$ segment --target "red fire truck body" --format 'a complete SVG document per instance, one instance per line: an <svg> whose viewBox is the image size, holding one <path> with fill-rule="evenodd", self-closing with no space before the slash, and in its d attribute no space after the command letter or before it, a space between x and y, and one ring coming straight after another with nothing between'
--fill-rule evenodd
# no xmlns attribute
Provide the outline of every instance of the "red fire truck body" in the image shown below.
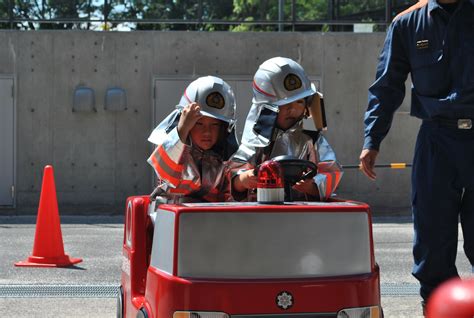
<svg viewBox="0 0 474 318"><path fill-rule="evenodd" d="M314 318L319 317L356 318L381 318L379 270L374 257L371 217L369 207L365 204L352 201L308 202L290 202L279 204L263 204L255 202L162 204L157 206L146 196L138 196L127 199L126 219L123 244L122 279L117 311L117 317L200 318L252 318L261 317L284 318Z"/></svg>

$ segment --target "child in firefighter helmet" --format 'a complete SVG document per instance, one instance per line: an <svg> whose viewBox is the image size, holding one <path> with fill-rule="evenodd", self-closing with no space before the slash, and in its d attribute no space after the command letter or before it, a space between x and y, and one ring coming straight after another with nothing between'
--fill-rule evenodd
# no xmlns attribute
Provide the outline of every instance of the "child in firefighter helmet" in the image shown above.
<svg viewBox="0 0 474 318"><path fill-rule="evenodd" d="M162 201L174 200L179 197L181 201L223 201L229 198L230 186L228 182L225 162L238 146L235 133L235 110L236 106L234 94L230 86L220 78L211 76L197 78L185 90L180 101L175 110L162 121L154 130L148 140L157 146L148 160L153 167L158 177L158 185L152 194L152 198L160 197Z"/></svg>
<svg viewBox="0 0 474 318"><path fill-rule="evenodd" d="M253 96L252 105L246 120L240 147L231 159L234 173L232 180L232 193L234 198L238 200L244 199L253 200L251 194L257 183L254 168L264 161L282 155L290 155L297 158L313 161L318 167L318 173L314 178L297 182L292 191L292 197L297 200L325 200L329 198L338 184L342 175L341 167L337 162L334 152L320 131L309 131L303 129L303 119L310 116L309 107L313 98L321 99L322 95L316 90L315 85L311 83L304 70L298 63L288 58L276 57L268 60L261 64L254 77L253 84Z"/></svg>

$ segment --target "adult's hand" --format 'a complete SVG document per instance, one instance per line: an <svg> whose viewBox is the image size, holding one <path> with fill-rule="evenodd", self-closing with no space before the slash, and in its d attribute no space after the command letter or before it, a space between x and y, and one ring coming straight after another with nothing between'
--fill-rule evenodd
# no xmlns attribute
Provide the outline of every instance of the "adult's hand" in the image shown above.
<svg viewBox="0 0 474 318"><path fill-rule="evenodd" d="M372 180L376 180L376 174L374 170L375 161L378 154L378 150L368 149L363 149L360 155L360 161L361 169L366 176Z"/></svg>

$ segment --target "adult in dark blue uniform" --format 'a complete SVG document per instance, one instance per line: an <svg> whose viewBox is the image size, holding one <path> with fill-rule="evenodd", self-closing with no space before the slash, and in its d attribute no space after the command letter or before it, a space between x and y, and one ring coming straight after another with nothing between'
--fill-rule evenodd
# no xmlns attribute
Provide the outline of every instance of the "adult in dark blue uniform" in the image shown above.
<svg viewBox="0 0 474 318"><path fill-rule="evenodd" d="M460 216L464 237L464 250L470 262L474 264L474 56L474 0L425 0L418 3L395 18L388 31L377 69L376 80L369 90L369 103L365 118L365 141L360 158L363 172L371 179L375 179L374 166L381 142L390 128L394 113L405 97L405 82L409 72L412 80L411 115L423 120L418 134L412 172L412 200L415 235L413 251L414 259L413 274L421 283L420 294L425 302L435 288L449 278L459 276L455 264L458 235L458 220Z"/></svg>

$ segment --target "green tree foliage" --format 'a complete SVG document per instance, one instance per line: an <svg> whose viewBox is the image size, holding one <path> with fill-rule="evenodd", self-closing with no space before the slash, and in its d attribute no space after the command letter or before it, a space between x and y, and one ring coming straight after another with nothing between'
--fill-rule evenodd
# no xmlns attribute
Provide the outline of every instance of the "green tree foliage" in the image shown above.
<svg viewBox="0 0 474 318"><path fill-rule="evenodd" d="M328 14L328 1L324 0L297 0L296 5L295 12L296 20L301 21L309 21L324 20L329 19Z"/></svg>
<svg viewBox="0 0 474 318"><path fill-rule="evenodd" d="M158 21L167 20L175 21L175 24L163 23L137 24L136 29L141 30L141 29L166 30L201 30L205 31L224 30L228 29L226 25L199 23L200 21L225 19L232 14L232 0L125 0L123 6L123 10L118 10L110 15L110 20L125 20L129 19L158 20ZM188 24L187 21L194 22Z"/></svg>
<svg viewBox="0 0 474 318"><path fill-rule="evenodd" d="M357 15L363 13L368 13L375 10L380 10L385 8L385 0L343 0L339 1L338 16L348 16Z"/></svg>
<svg viewBox="0 0 474 318"><path fill-rule="evenodd" d="M10 23L8 22L9 18L9 11L10 13L9 4L9 0L5 0L7 1L0 1L0 19L5 22L0 22L0 29L5 29L10 28Z"/></svg>
<svg viewBox="0 0 474 318"><path fill-rule="evenodd" d="M198 4L196 0L185 1L179 0L129 0L124 2L124 10L113 13L108 17L112 20L125 20L129 19L150 20L182 20L178 22L184 22L187 20L193 20L197 19L197 12ZM182 24L166 24L154 23L152 24L138 24L136 29L173 30L194 29L192 25Z"/></svg>
<svg viewBox="0 0 474 318"><path fill-rule="evenodd" d="M233 21L247 21L257 23L260 21L265 21L278 20L278 0L233 0L233 12L230 18ZM235 31L266 31L275 30L275 25L271 26L259 24L248 24L244 23L239 25L230 27L230 30Z"/></svg>
<svg viewBox="0 0 474 318"><path fill-rule="evenodd" d="M23 29L95 29L180 30L216 31L220 30L241 31L270 31L278 29L279 7L279 0L0 0L0 27L10 27L9 18L13 17L13 27ZM325 23L332 20L363 21L384 21L386 0L283 0L284 30L331 30ZM391 0L395 13L416 2L416 0ZM51 23L37 23L41 20L55 20ZM312 26L306 22L320 22ZM81 19L85 21L74 22L68 21Z"/></svg>
<svg viewBox="0 0 474 318"><path fill-rule="evenodd" d="M28 29L32 30L39 29L61 29L84 28L88 28L89 23L54 22L56 23L38 23L32 20L42 21L47 20L67 20L83 18L88 18L90 12L94 9L89 0L4 0L0 6L0 16L5 15L8 19L10 15L9 9L15 21L13 27L20 29ZM7 14L1 13L7 11Z"/></svg>

